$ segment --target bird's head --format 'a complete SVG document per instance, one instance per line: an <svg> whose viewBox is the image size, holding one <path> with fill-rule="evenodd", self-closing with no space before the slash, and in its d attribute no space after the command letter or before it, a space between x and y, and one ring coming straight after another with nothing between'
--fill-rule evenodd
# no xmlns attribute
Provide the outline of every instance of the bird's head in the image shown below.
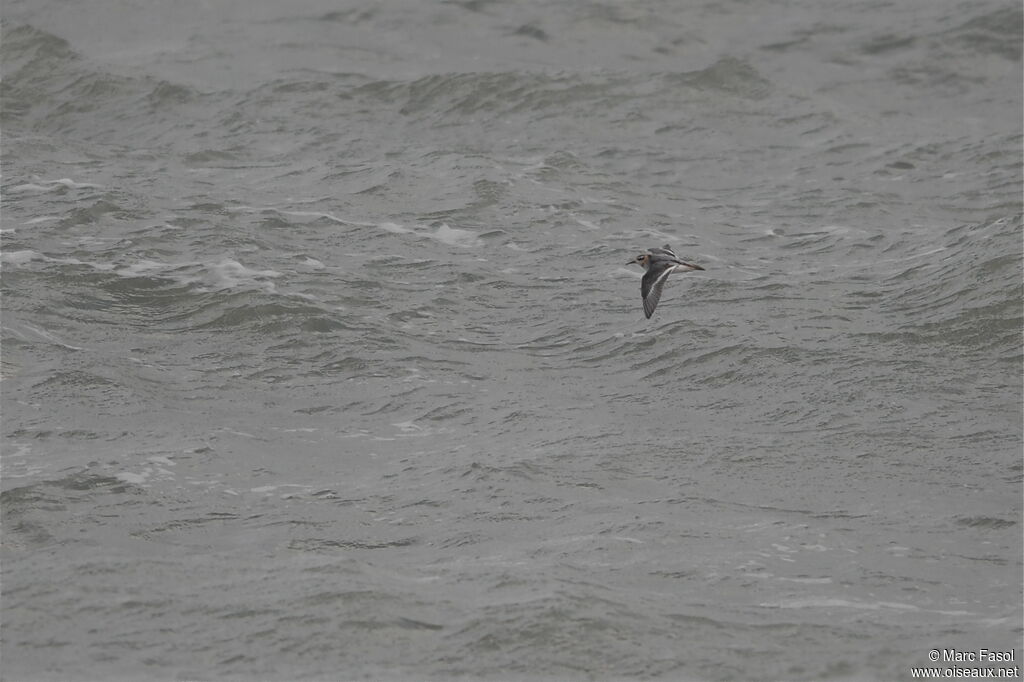
<svg viewBox="0 0 1024 682"><path fill-rule="evenodd" d="M650 254L640 254L626 263L628 264L637 264L641 266L646 269L650 263Z"/></svg>

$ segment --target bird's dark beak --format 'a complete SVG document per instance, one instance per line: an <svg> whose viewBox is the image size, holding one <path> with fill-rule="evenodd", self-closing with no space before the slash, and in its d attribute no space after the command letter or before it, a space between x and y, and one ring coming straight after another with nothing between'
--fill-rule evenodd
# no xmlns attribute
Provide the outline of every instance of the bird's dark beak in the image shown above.
<svg viewBox="0 0 1024 682"><path fill-rule="evenodd" d="M635 264L637 261L634 259L632 259L626 263L628 265Z"/></svg>

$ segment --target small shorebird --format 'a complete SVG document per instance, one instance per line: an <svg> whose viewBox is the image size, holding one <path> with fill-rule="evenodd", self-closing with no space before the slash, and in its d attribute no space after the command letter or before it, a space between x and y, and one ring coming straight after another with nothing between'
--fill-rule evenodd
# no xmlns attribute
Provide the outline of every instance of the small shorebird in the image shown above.
<svg viewBox="0 0 1024 682"><path fill-rule="evenodd" d="M701 266L681 261L672 250L669 244L661 248L651 248L648 253L640 254L626 264L639 264L646 270L641 283L641 293L645 315L649 319L652 315L659 301L664 284L670 273L677 271L682 272L696 270L705 270Z"/></svg>

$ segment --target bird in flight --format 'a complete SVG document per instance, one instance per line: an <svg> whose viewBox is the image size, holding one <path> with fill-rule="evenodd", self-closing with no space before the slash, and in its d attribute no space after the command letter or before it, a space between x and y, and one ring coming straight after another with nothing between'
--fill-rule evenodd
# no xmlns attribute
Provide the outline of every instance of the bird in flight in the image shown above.
<svg viewBox="0 0 1024 682"><path fill-rule="evenodd" d="M661 248L652 248L646 253L640 254L626 264L638 264L646 270L641 282L641 292L645 316L649 319L652 315L659 301L665 281L672 272L678 271L682 272L705 269L701 266L685 262L679 259L668 244Z"/></svg>

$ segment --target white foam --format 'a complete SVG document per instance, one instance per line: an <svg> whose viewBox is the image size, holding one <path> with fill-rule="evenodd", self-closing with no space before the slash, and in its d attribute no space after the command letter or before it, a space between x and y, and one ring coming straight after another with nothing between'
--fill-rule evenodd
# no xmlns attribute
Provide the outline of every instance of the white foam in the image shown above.
<svg viewBox="0 0 1024 682"><path fill-rule="evenodd" d="M339 224L350 225L372 226L372 223L362 223L350 221L325 212L286 210L270 206L266 207L252 206L243 205L226 209L230 212L239 213L276 213L280 215L304 218L325 219Z"/></svg>
<svg viewBox="0 0 1024 682"><path fill-rule="evenodd" d="M4 327L8 332L25 341L37 340L41 339L58 346L72 350L85 350L85 348L73 345L67 343L51 332L24 322L7 325Z"/></svg>
<svg viewBox="0 0 1024 682"><path fill-rule="evenodd" d="M23 265L34 260L44 260L47 258L35 251L29 250L20 250L18 251L4 251L0 256L0 261L14 265Z"/></svg>
<svg viewBox="0 0 1024 682"><path fill-rule="evenodd" d="M218 261L204 262L193 261L187 262L162 262L146 259L122 266L98 263L81 263L105 271L113 270L118 276L127 277L156 276L184 285L198 284L205 291L241 288L253 288L262 290L268 293L276 293L276 285L268 280L280 277L281 273L274 270L260 270L248 267L233 258L225 258Z"/></svg>
<svg viewBox="0 0 1024 682"><path fill-rule="evenodd" d="M0 261L10 263L16 265L22 265L35 260L51 263L67 265L77 265L89 267L102 271L111 271L115 269L115 265L83 261L76 258L53 258L31 250L22 250L24 251L6 252L0 254Z"/></svg>
<svg viewBox="0 0 1024 682"><path fill-rule="evenodd" d="M13 449L13 452L6 452L0 460L0 466L3 478L22 478L33 477L45 471L45 467L37 463L33 463L31 446L26 443L7 441L5 445L7 450Z"/></svg>
<svg viewBox="0 0 1024 682"><path fill-rule="evenodd" d="M250 433L235 430L227 427L223 427L218 430L232 435L240 436L248 438L256 438L256 436Z"/></svg>
<svg viewBox="0 0 1024 682"><path fill-rule="evenodd" d="M449 245L466 248L477 247L482 243L476 233L468 230L452 228L443 222L430 237Z"/></svg>
<svg viewBox="0 0 1024 682"><path fill-rule="evenodd" d="M775 602L761 603L760 606L774 608L843 608L867 610L892 610L929 613L952 616L968 616L975 615L970 612L958 610L923 609L911 604L892 602L862 602L839 598L821 597L808 597L810 598L791 599Z"/></svg>
<svg viewBox="0 0 1024 682"><path fill-rule="evenodd" d="M635 544L645 544L645 541L639 539L626 536L612 536L612 539L624 542Z"/></svg>
<svg viewBox="0 0 1024 682"><path fill-rule="evenodd" d="M52 192L62 188L71 189L97 189L102 187L100 185L89 183L80 183L67 178L57 179L59 180L47 181L40 181L40 183L27 183L11 187L7 189L7 193L28 193L32 192L37 193Z"/></svg>
<svg viewBox="0 0 1024 682"><path fill-rule="evenodd" d="M33 192L40 193L48 191L52 188L49 187L32 183L25 183L27 184L18 185L10 187L5 191L9 194L13 194Z"/></svg>
<svg viewBox="0 0 1024 682"><path fill-rule="evenodd" d="M282 484L259 486L250 488L250 492L258 494L268 495L280 492L280 498L285 499L294 497L298 495L308 494L311 489L311 486L300 484L295 484L286 483ZM290 488L298 489L298 492L290 492L283 489Z"/></svg>
<svg viewBox="0 0 1024 682"><path fill-rule="evenodd" d="M186 267L195 264L190 263L182 264L171 264L148 260L143 260L115 270L116 274L125 277L133 277L144 276L153 273L160 273L182 267ZM108 269L103 265L93 265L99 269Z"/></svg>
<svg viewBox="0 0 1024 682"><path fill-rule="evenodd" d="M821 578L800 578L802 577L792 578L779 576L775 578L780 581L797 583L802 584L830 584L833 582L831 578L827 577Z"/></svg>
<svg viewBox="0 0 1024 682"><path fill-rule="evenodd" d="M140 474L127 472L121 472L115 475L115 478L126 483L137 485L142 485L149 479L149 471Z"/></svg>
<svg viewBox="0 0 1024 682"><path fill-rule="evenodd" d="M347 221L331 214L323 212L303 211L289 211L277 209L273 209L281 215L285 215L305 218L326 219L332 222L343 224L352 224Z"/></svg>
<svg viewBox="0 0 1024 682"><path fill-rule="evenodd" d="M272 270L257 270L246 267L234 259L226 258L209 266L209 272L211 276L207 281L212 281L213 285L220 288L237 288L247 286L254 286L262 289L268 293L274 293L276 288L273 282L265 281L266 279L280 277L282 273Z"/></svg>
<svg viewBox="0 0 1024 682"><path fill-rule="evenodd" d="M62 185L70 189L87 188L101 188L101 185L90 183L80 183L67 178L63 178L52 182L53 184Z"/></svg>
<svg viewBox="0 0 1024 682"><path fill-rule="evenodd" d="M597 225L591 221L583 219L573 216L574 220L579 224L587 229L596 230L602 229Z"/></svg>

